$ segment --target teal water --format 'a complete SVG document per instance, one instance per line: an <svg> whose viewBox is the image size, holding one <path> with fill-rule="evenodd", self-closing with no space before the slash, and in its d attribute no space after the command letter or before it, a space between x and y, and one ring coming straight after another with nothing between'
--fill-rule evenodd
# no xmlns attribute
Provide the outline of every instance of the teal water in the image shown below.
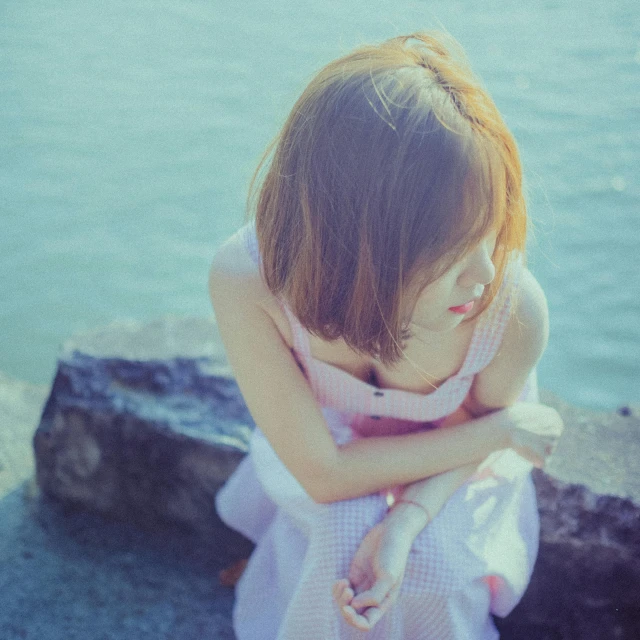
<svg viewBox="0 0 640 640"><path fill-rule="evenodd" d="M640 211L640 6L635 0L605 2L557 0L460 2L249 0L239 3L197 0L67 0L61 4L39 0L3 0L0 13L0 370L25 381L46 382L53 376L58 345L71 334L122 318L150 319L165 314L210 314L206 283L209 261L219 243L242 223L246 187L257 160L308 79L319 66L356 45L423 28L446 27L463 45L519 141L529 186L530 208L536 231L530 246L530 265L548 294L552 323L551 341L539 368L541 384L570 401L587 407L608 408L640 400L640 253L637 248Z"/></svg>

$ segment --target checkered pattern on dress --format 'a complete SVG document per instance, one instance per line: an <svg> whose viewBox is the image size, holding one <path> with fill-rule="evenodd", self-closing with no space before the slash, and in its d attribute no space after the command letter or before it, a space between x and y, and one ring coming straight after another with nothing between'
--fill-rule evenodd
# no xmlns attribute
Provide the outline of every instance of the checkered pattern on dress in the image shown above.
<svg viewBox="0 0 640 640"><path fill-rule="evenodd" d="M335 580L348 576L349 564L366 533L385 516L386 502L379 494L323 505L314 503L282 464L258 427L252 442L251 454L240 466L217 507L227 522L232 521L231 506L245 494L264 492L264 501L274 502L265 512L264 527L251 536L258 543L236 592L235 627L239 640L444 640L495 640L499 637L488 612L504 615L514 606L528 583L537 547L537 514L528 468L519 468L516 455L511 476L508 455L501 456L495 473L480 475L459 489L415 541L397 602L369 634L360 632L346 624L332 601L331 587ZM294 349L336 442L342 444L357 436L353 426L369 416L380 416L391 432L410 428L437 428L437 421L455 411L466 397L474 378L496 355L509 317L521 268L518 260L509 264L500 292L478 320L461 370L428 395L375 387L311 356L308 334L285 304L283 308L291 324ZM242 230L247 247L257 265L260 261L254 227L249 225ZM250 517L239 515L235 526L241 530ZM282 574L291 571L292 579Z"/></svg>

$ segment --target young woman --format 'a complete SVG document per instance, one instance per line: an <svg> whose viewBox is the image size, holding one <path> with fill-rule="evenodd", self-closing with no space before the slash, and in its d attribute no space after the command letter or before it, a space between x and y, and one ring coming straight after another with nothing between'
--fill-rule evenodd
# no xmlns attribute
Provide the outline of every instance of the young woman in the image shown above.
<svg viewBox="0 0 640 640"><path fill-rule="evenodd" d="M546 345L548 324L545 296L524 265L526 214L517 146L491 99L472 74L456 44L441 34L419 33L359 49L325 66L305 89L261 166L254 220L224 244L215 257L210 276L211 297L228 357L256 425L250 452L218 496L217 507L223 520L256 542L256 548L237 587L234 626L239 640L360 638L466 640L498 638L490 613L507 615L527 587L537 549L538 522L530 465L542 466L554 448L563 425L556 411L538 404L534 368Z"/></svg>

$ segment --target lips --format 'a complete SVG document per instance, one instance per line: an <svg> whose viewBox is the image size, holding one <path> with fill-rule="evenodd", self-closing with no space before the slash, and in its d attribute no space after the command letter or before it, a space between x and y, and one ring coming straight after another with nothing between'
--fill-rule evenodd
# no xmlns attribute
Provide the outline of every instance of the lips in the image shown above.
<svg viewBox="0 0 640 640"><path fill-rule="evenodd" d="M463 315L470 312L474 305L475 300L471 300L471 301L459 306L448 308L451 312Z"/></svg>

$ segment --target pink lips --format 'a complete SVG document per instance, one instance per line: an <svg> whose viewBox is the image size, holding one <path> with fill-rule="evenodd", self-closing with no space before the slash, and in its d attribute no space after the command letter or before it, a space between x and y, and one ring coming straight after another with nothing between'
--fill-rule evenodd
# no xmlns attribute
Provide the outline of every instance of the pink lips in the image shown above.
<svg viewBox="0 0 640 640"><path fill-rule="evenodd" d="M471 311L474 305L474 300L472 300L463 305L455 307L450 307L449 310L451 312L463 315Z"/></svg>

